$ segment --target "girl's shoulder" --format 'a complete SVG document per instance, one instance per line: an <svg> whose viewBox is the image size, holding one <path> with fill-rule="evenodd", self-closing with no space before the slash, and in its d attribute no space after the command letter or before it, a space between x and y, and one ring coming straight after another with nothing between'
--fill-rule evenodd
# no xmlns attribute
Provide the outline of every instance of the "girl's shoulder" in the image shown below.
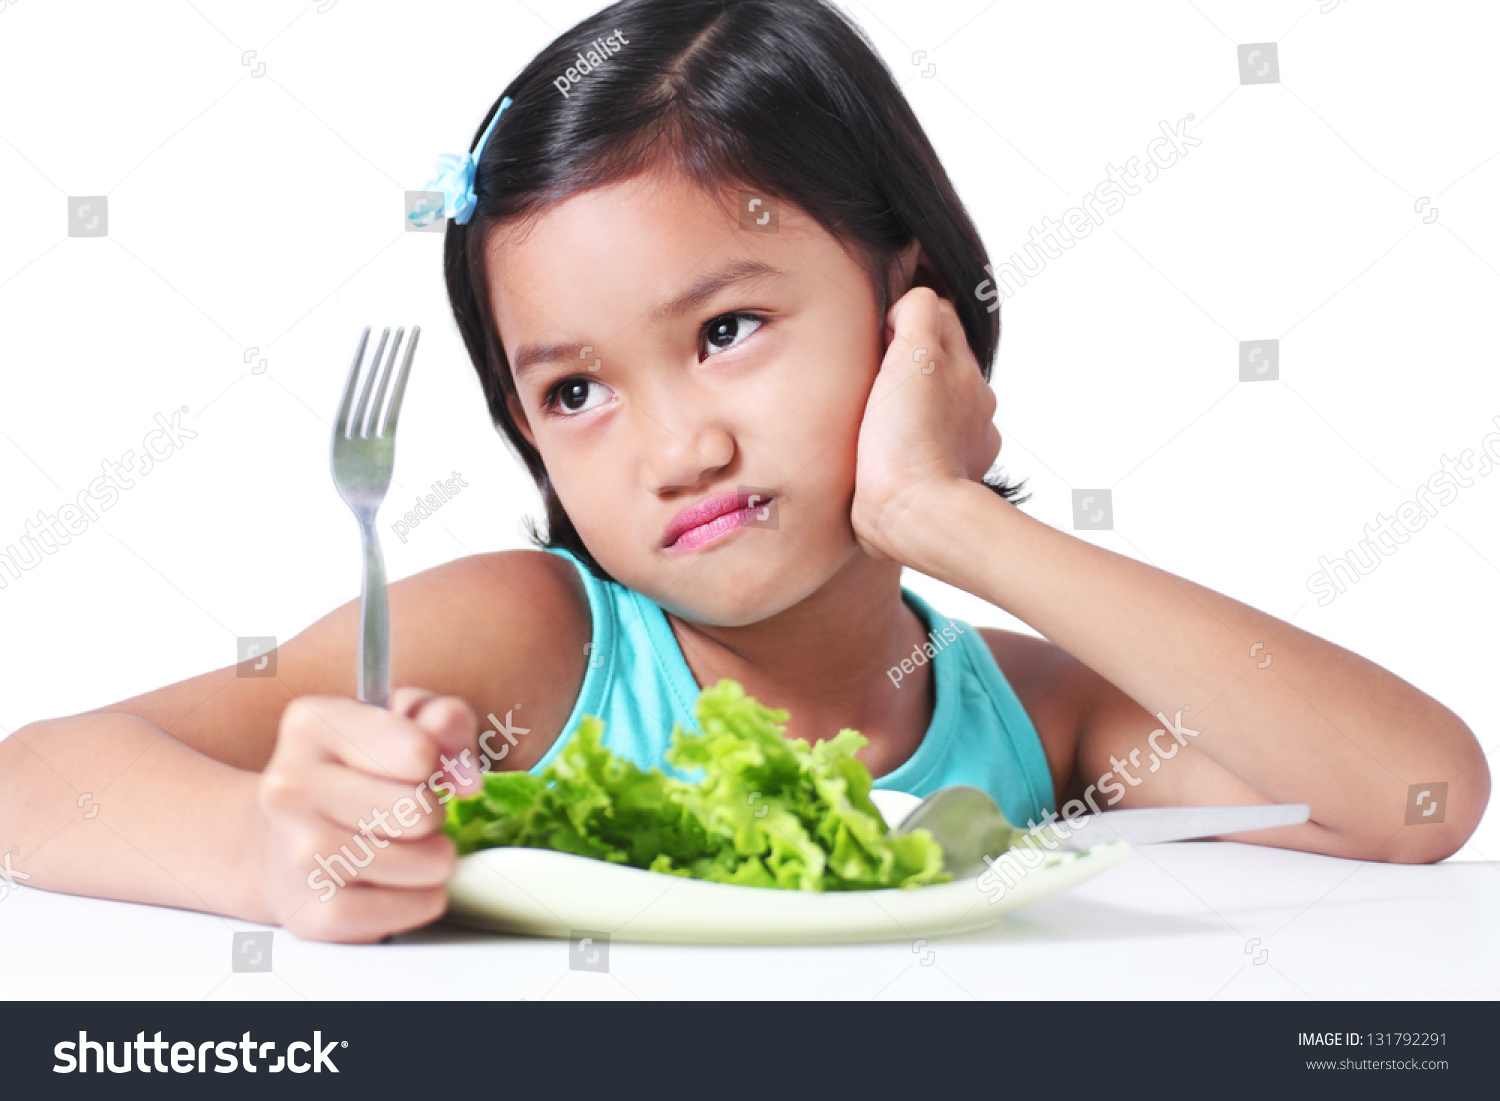
<svg viewBox="0 0 1500 1101"><path fill-rule="evenodd" d="M582 684L591 632L589 601L576 567L566 558L538 550L522 549L466 555L391 586L392 631L395 638L398 600L413 612L406 620L411 651L424 654L426 679L441 679L444 693L462 696L473 707L483 729L490 713L533 730L533 736L522 741L506 767L527 768L542 756L563 728Z"/></svg>
<svg viewBox="0 0 1500 1101"><path fill-rule="evenodd" d="M1036 730L1045 752L1056 794L1066 791L1076 769L1078 750L1086 718L1107 681L1055 643L1044 638L1003 629L983 628L977 629L999 669L1016 694Z"/></svg>
<svg viewBox="0 0 1500 1101"><path fill-rule="evenodd" d="M570 608L587 616L587 602L577 569L567 558L541 550L526 548L470 554L431 568L394 584L422 581L436 592L479 595L487 594L504 603L515 601L556 613L566 612Z"/></svg>
<svg viewBox="0 0 1500 1101"><path fill-rule="evenodd" d="M442 611L442 617L419 617L433 627L459 626L470 635L471 643L486 652L496 646L505 649L524 635L527 649L545 652L567 644L579 632L587 642L589 622L588 600L576 567L565 558L539 550L517 549L467 555L395 582L390 587L391 597L413 605L419 602Z"/></svg>

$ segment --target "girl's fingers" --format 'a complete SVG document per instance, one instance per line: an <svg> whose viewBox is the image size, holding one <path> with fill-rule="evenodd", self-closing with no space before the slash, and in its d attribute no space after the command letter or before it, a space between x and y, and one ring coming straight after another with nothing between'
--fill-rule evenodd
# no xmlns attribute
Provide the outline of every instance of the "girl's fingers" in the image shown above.
<svg viewBox="0 0 1500 1101"><path fill-rule="evenodd" d="M393 714L403 718L412 719L425 703L436 696L435 692L412 686L404 686L393 689L390 694L387 709Z"/></svg>
<svg viewBox="0 0 1500 1101"><path fill-rule="evenodd" d="M914 369L923 370L933 361L938 365L924 372L952 374L941 370L943 363L954 365L967 364L978 369L956 308L949 300L940 297L930 288L922 287L913 289L892 308L891 314L897 338L912 358ZM966 372L958 378L962 382L969 382Z"/></svg>
<svg viewBox="0 0 1500 1101"><path fill-rule="evenodd" d="M283 712L277 750L292 763L302 765L321 758L334 761L371 776L409 784L428 783L435 773L477 775L477 724L472 710L463 700L414 689L398 689L391 698L415 717L411 718L340 697L298 697ZM467 749L469 765L462 760Z"/></svg>
<svg viewBox="0 0 1500 1101"><path fill-rule="evenodd" d="M408 889L364 885L354 882L339 890L325 902L314 901L300 908L285 924L299 936L317 940L368 943L378 941L393 933L402 932L428 924L442 916L447 906L447 892L442 886Z"/></svg>
<svg viewBox="0 0 1500 1101"><path fill-rule="evenodd" d="M891 319L895 334L892 345L904 353L913 368L920 370L919 363L925 366L926 361L939 359L942 348L941 316L938 307L940 300L932 288L918 287L908 292L892 307Z"/></svg>
<svg viewBox="0 0 1500 1101"><path fill-rule="evenodd" d="M967 354L972 359L972 353L968 343L967 337L956 309L948 299L939 299L939 319L942 348L950 363L962 362Z"/></svg>
<svg viewBox="0 0 1500 1101"><path fill-rule="evenodd" d="M321 818L343 829L358 830L361 821L370 824L378 823L384 815L394 836L424 837L441 828L444 812L438 808L438 796L423 785L412 785L370 776L323 759L295 771L279 769L267 774L263 783L262 804L286 814ZM423 801L433 810L424 813Z"/></svg>
<svg viewBox="0 0 1500 1101"><path fill-rule="evenodd" d="M391 710L416 724L436 744L440 757L459 761L457 768L449 770L454 774L476 779L480 774L476 765L479 749L477 737L477 719L471 707L461 697L441 696L423 689L406 687L392 691ZM463 785L462 795L471 793L469 785ZM468 759L463 758L467 749Z"/></svg>
<svg viewBox="0 0 1500 1101"><path fill-rule="evenodd" d="M435 743L442 754L451 757L460 757L466 749L471 757L478 754L477 719L471 707L461 698L449 696L434 696L429 694L414 711L412 719Z"/></svg>
<svg viewBox="0 0 1500 1101"><path fill-rule="evenodd" d="M447 908L446 883L457 859L453 841L440 831L446 815L445 796L473 794L478 789L477 726L472 709L462 700L407 686L394 690L387 710L342 697L298 697L283 712L275 753L260 780L260 801L273 822L277 893L288 905L287 927L299 935L322 940L366 942L435 921Z"/></svg>
<svg viewBox="0 0 1500 1101"><path fill-rule="evenodd" d="M346 840L338 850L343 857L345 848L357 861L367 861L366 867L358 868L355 883L409 889L442 886L452 873L456 857L456 850L453 840L442 833L420 839L387 841L379 832L371 830L369 835L362 835L357 839Z"/></svg>
<svg viewBox="0 0 1500 1101"><path fill-rule="evenodd" d="M392 711L413 722L437 747L439 764L446 774L440 780L454 786L457 795L475 794L482 773L479 767L478 723L474 711L464 699L452 696L441 696L420 688L406 687L394 690L391 697Z"/></svg>
<svg viewBox="0 0 1500 1101"><path fill-rule="evenodd" d="M421 837L390 836L374 822L368 828L351 830L322 818L300 817L280 820L273 825L277 872L282 888L278 893L287 902L325 904L334 892L358 884L417 889L443 885L451 875L456 861L456 844L445 834L439 833ZM291 915L283 913L283 922Z"/></svg>
<svg viewBox="0 0 1500 1101"><path fill-rule="evenodd" d="M287 756L289 764L300 765L319 759L333 760L368 775L413 784L426 780L438 766L438 750L432 741L410 720L346 697L306 696L295 698L283 712L276 751Z"/></svg>

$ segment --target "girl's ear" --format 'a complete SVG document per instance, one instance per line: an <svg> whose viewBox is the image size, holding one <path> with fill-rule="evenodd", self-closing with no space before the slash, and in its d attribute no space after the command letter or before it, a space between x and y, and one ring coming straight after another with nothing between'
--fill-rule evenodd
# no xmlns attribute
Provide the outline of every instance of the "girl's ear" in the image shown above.
<svg viewBox="0 0 1500 1101"><path fill-rule="evenodd" d="M511 418L517 429L531 447L536 448L535 440L522 404L517 394L511 392L506 395L506 406Z"/></svg>
<svg viewBox="0 0 1500 1101"><path fill-rule="evenodd" d="M889 323L890 311L897 301L913 288L920 286L930 287L940 296L946 296L945 287L922 247L920 241L914 237L890 263L887 274L886 316L882 319L883 345L887 350L894 337L894 332Z"/></svg>
<svg viewBox="0 0 1500 1101"><path fill-rule="evenodd" d="M918 239L914 239L899 253L889 268L888 281L888 301L891 306L914 287L923 286L932 288L941 296L946 296L946 288Z"/></svg>

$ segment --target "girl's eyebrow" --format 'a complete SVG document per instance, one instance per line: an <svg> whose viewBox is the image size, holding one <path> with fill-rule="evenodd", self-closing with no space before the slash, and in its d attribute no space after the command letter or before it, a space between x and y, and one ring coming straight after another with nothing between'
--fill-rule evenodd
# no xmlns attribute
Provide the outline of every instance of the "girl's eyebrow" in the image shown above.
<svg viewBox="0 0 1500 1101"><path fill-rule="evenodd" d="M730 286L763 278L783 276L788 273L764 261L746 258L732 261L716 271L705 273L694 285L681 295L653 311L653 320L660 321L670 320L702 305L722 290Z"/></svg>
<svg viewBox="0 0 1500 1101"><path fill-rule="evenodd" d="M659 322L672 319L701 306L727 287L756 280L787 275L784 270L760 260L742 259L730 262L716 271L705 273L687 291L652 311L652 319ZM526 369L544 363L585 359L588 346L575 342L571 343L525 345L519 349L512 363L513 376L518 379Z"/></svg>

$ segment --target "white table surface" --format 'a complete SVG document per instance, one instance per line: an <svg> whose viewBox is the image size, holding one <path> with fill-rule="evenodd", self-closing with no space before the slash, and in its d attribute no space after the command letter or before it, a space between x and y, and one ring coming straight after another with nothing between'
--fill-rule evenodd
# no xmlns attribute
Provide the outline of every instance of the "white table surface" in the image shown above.
<svg viewBox="0 0 1500 1101"><path fill-rule="evenodd" d="M883 998L1493 999L1500 996L1500 865L1474 861L1412 866L1365 863L1233 843L1200 842L1146 846L1074 890L1008 915L987 930L925 943L758 948L612 943L609 974L569 970L567 942L488 935L439 925L369 947L313 943L277 930L270 973L233 973L230 933L259 927L211 915L69 896L20 887L0 898L0 942L5 948L0 997L50 999L384 999Z"/></svg>

